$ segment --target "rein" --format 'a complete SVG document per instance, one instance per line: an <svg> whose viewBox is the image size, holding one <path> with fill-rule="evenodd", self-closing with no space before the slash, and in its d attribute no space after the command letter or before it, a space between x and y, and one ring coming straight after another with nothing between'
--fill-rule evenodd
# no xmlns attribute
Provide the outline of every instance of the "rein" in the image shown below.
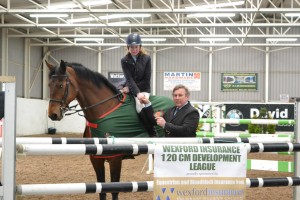
<svg viewBox="0 0 300 200"><path fill-rule="evenodd" d="M110 97L100 101L92 105L79 109L72 110L71 108L76 107L78 104L69 108L68 111L74 111L71 113L67 113L64 115L71 115L82 111L86 111L86 110L99 105L104 103L114 98L118 97L118 100L121 102L123 102L122 99L123 96L122 93L118 93Z"/></svg>

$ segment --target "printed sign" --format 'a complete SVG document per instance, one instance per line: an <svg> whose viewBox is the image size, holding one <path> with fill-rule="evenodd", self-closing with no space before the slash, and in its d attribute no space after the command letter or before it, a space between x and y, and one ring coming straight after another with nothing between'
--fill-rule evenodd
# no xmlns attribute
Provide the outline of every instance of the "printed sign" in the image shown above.
<svg viewBox="0 0 300 200"><path fill-rule="evenodd" d="M294 104L290 103L292 104L225 104L226 108L225 113L227 119L249 119L253 118L254 115L258 116L259 114L259 110L264 107L268 110L270 114L273 119L294 119ZM246 124L226 124L226 131L244 131L248 129L248 125ZM277 125L276 127L276 131L294 131L294 125Z"/></svg>
<svg viewBox="0 0 300 200"><path fill-rule="evenodd" d="M257 83L257 78L258 74L256 73L221 73L221 90L224 91L257 91L258 84Z"/></svg>
<svg viewBox="0 0 300 200"><path fill-rule="evenodd" d="M192 105L197 109L199 113L200 119L205 118L217 118L217 109L225 110L225 106L215 105L217 106L212 105L208 105L200 104L196 102L191 102ZM213 125L209 123L202 123L197 127L202 131L204 131L215 132L216 126ZM222 124L221 126L223 126Z"/></svg>
<svg viewBox="0 0 300 200"><path fill-rule="evenodd" d="M114 86L118 88L121 84L125 83L125 78L123 73L121 72L108 72L108 79Z"/></svg>
<svg viewBox="0 0 300 200"><path fill-rule="evenodd" d="M156 146L154 159L154 199L166 200L175 199L187 199L191 200L202 199L242 199L245 197L246 185L245 186L246 168L247 152L245 144L193 144L189 145L171 144L158 144Z"/></svg>
<svg viewBox="0 0 300 200"><path fill-rule="evenodd" d="M175 85L182 84L189 88L190 91L200 91L201 89L201 73L199 72L164 72L164 90L168 90L172 91Z"/></svg>

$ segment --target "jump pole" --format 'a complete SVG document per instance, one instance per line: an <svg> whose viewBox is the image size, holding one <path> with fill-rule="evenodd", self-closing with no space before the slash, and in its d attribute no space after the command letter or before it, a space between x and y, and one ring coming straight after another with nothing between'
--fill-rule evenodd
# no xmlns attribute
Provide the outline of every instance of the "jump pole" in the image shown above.
<svg viewBox="0 0 300 200"><path fill-rule="evenodd" d="M213 143L274 143L289 142L293 142L293 139L290 137L255 137L251 138L241 137L219 137L213 138L209 137L185 138L67 138L35 137L16 137L16 144L76 144L155 144L159 143L170 144L190 144ZM2 138L0 138L0 147L2 144Z"/></svg>
<svg viewBox="0 0 300 200"><path fill-rule="evenodd" d="M114 154L134 155L141 154L153 154L155 150L155 144L138 145L139 144L123 145L115 145L103 144L91 145L79 144L61 145L26 144L22 145L17 145L17 153L29 155L91 155ZM254 152L258 153L267 152L296 152L300 151L300 143L247 143L245 144L248 153L254 153Z"/></svg>
<svg viewBox="0 0 300 200"><path fill-rule="evenodd" d="M284 120L270 119L222 119L206 118L202 118L198 121L201 123L213 123L230 124L266 124L283 125L291 125L295 124L295 120L291 119Z"/></svg>
<svg viewBox="0 0 300 200"><path fill-rule="evenodd" d="M67 194L76 194L99 193L124 192L138 192L153 191L154 187L154 181L146 181L144 182L127 182L105 183L76 183L54 184L34 184L18 185L16 191L18 195L44 195ZM279 178L246 178L246 188L263 187L268 187L291 186L300 186L300 177L281 177Z"/></svg>
<svg viewBox="0 0 300 200"><path fill-rule="evenodd" d="M214 132L198 131L200 132L196 132L196 136L199 137L220 137L224 138L229 137L235 137L248 138L252 138L273 137L277 138L282 137L287 137L294 138L294 133L289 133L271 134L263 134L247 133L243 132L239 133L235 132L230 132L222 133L218 132Z"/></svg>

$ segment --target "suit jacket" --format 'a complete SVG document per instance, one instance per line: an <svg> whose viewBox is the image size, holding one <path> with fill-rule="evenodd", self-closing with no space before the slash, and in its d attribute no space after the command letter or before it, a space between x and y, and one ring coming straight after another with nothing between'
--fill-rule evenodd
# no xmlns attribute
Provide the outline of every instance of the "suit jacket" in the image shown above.
<svg viewBox="0 0 300 200"><path fill-rule="evenodd" d="M166 122L164 129L166 133L165 137L195 137L196 135L196 130L198 126L199 120L199 113L197 109L196 109L188 102L187 104L178 111L177 112L175 116L174 115L175 109L176 111L176 106L169 109L163 116Z"/></svg>

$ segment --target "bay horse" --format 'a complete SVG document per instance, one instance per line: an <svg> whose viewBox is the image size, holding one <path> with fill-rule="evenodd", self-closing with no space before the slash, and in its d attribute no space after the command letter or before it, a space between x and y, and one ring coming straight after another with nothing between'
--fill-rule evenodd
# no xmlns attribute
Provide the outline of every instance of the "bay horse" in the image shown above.
<svg viewBox="0 0 300 200"><path fill-rule="evenodd" d="M84 113L87 123L83 137L104 137L108 136L119 137L149 137L144 127L138 117L135 108L135 100L127 95L122 93L100 73L91 70L78 63L68 63L61 61L59 66L53 66L46 61L46 64L49 69L49 82L50 98L48 112L48 116L53 120L60 121L63 117L65 112L69 110L69 106L70 102L76 99L81 107L80 111ZM122 161L126 155L109 155L105 157L98 157L91 155L90 160L95 171L98 182L105 182L105 161L109 162L111 182L119 182L120 180ZM155 111L157 104L160 110L165 110L173 105L173 101L166 97L161 97L156 100L150 98ZM99 193L100 200L106 200L106 193ZM118 200L118 193L112 193L112 200ZM157 128L160 136L163 135L162 129Z"/></svg>

